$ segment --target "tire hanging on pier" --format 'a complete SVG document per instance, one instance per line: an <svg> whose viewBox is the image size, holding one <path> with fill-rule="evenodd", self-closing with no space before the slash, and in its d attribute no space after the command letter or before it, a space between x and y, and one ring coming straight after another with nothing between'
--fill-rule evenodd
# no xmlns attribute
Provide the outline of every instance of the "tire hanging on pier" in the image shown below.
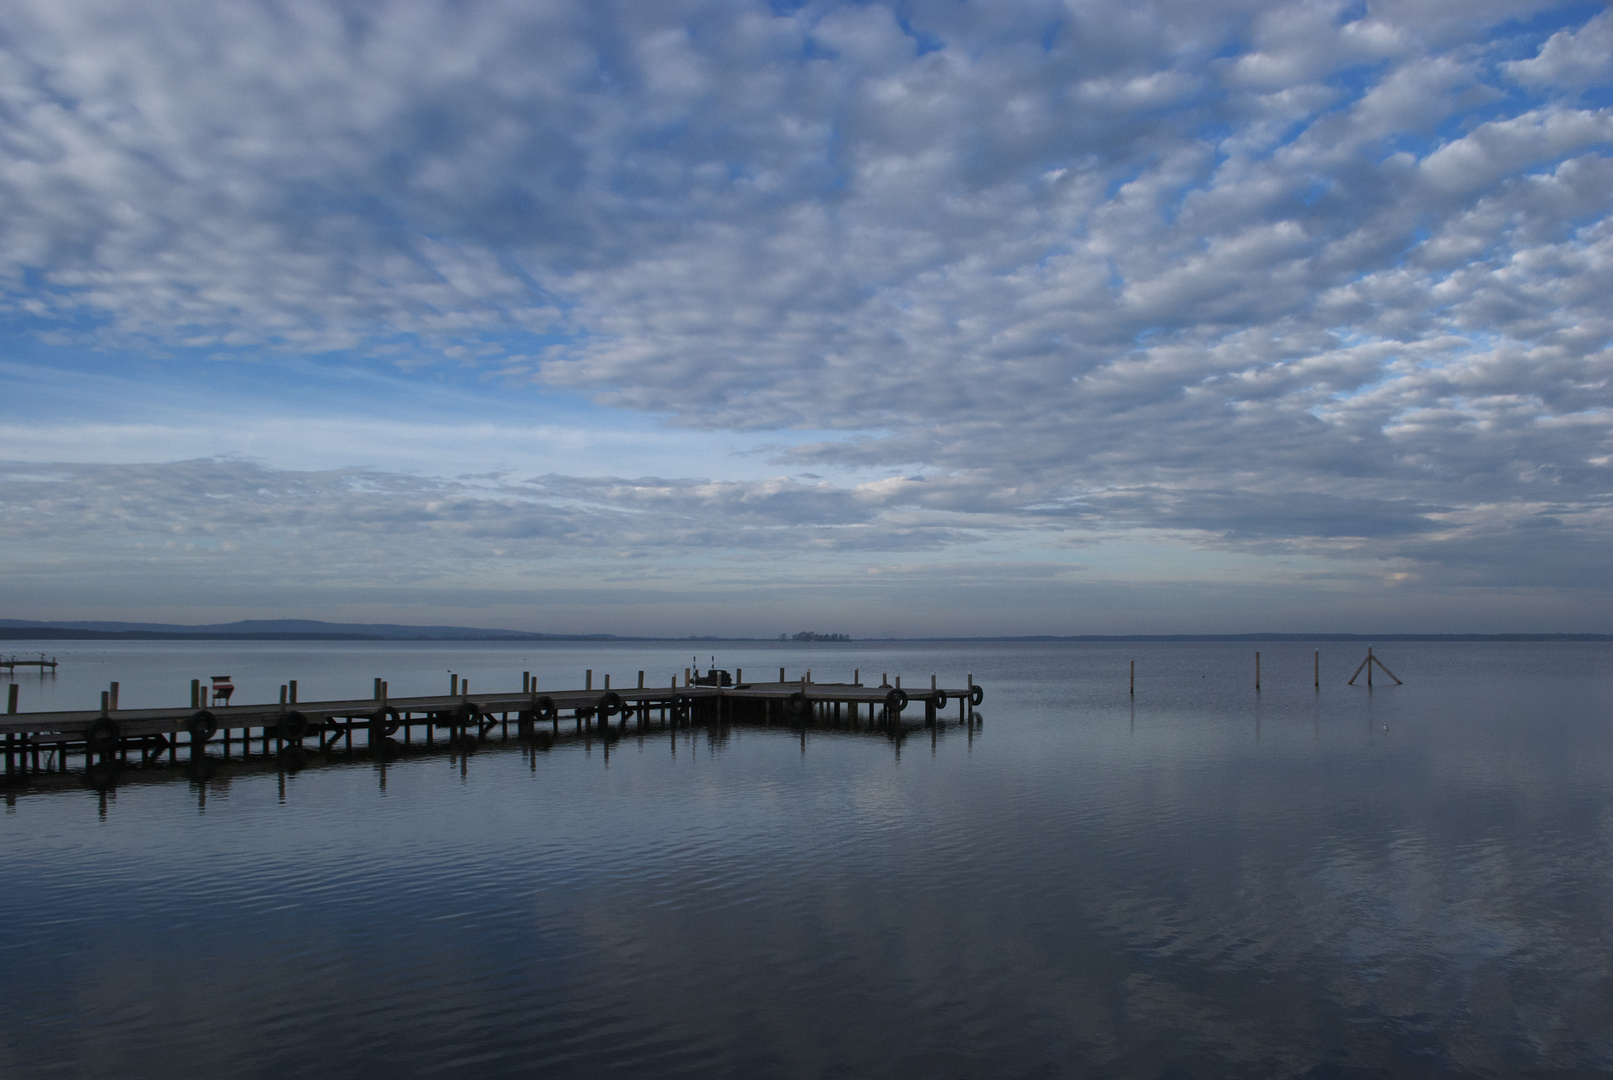
<svg viewBox="0 0 1613 1080"><path fill-rule="evenodd" d="M808 711L809 705L808 699L803 691L793 691L786 700L787 709L793 714L798 716L803 715Z"/></svg>
<svg viewBox="0 0 1613 1080"><path fill-rule="evenodd" d="M976 684L971 687L969 692L970 704L973 706L978 706L982 703L984 694L982 685Z"/></svg>
<svg viewBox="0 0 1613 1080"><path fill-rule="evenodd" d="M935 708L940 709L946 707L948 700L947 696L944 690L937 689L934 693L933 703Z"/></svg>
<svg viewBox="0 0 1613 1080"><path fill-rule="evenodd" d="M894 686L885 697L885 705L887 710L892 713L900 713L908 705L908 698L905 690Z"/></svg>
<svg viewBox="0 0 1613 1080"><path fill-rule="evenodd" d="M624 702L621 696L614 691L607 691L600 698L597 706L598 714L602 717L608 717L622 711Z"/></svg>
<svg viewBox="0 0 1613 1080"><path fill-rule="evenodd" d="M683 695L674 695L671 704L671 715L674 720L679 721L687 720L689 713L689 700Z"/></svg>
<svg viewBox="0 0 1613 1080"><path fill-rule="evenodd" d="M397 731L400 725L399 713L395 708L387 707L378 710L370 716L368 724L371 737L376 740L389 737Z"/></svg>
<svg viewBox="0 0 1613 1080"><path fill-rule="evenodd" d="M309 718L300 711L291 711L282 716L278 724L278 732L281 739L292 744L300 744L307 734L310 726Z"/></svg>
<svg viewBox="0 0 1613 1080"><path fill-rule="evenodd" d="M185 728L193 745L205 744L217 733L218 725L215 715L207 710L199 710L186 719Z"/></svg>
<svg viewBox="0 0 1613 1080"><path fill-rule="evenodd" d="M535 712L538 720L546 722L553 722L558 716L558 709L552 697L543 694L535 700Z"/></svg>
<svg viewBox="0 0 1613 1080"><path fill-rule="evenodd" d="M119 745L121 734L119 727L114 721L106 717L101 717L92 722L86 730L85 740L87 748L93 751L105 753L115 750Z"/></svg>

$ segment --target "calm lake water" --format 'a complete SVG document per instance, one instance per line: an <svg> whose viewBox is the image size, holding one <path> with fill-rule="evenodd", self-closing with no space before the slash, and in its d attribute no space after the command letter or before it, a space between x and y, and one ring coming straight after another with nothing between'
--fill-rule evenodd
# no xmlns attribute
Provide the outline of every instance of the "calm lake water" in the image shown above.
<svg viewBox="0 0 1613 1080"><path fill-rule="evenodd" d="M1263 645L1263 691L1254 693L1252 644L751 644L715 649L719 665L826 680L900 672L908 684L983 682L980 728L917 729L898 742L882 734L731 727L531 750L518 741L377 760L363 753L302 768L126 769L109 792L70 776L7 789L0 825L0 1076L1156 1077L1613 1076L1613 648L1578 644L1383 644L1376 650L1406 685L1344 686L1364 647L1322 641L1322 690L1312 689L1312 645ZM270 701L294 677L304 699L365 696L378 675L396 696L445 690L450 670L482 690L517 689L524 669L548 685L580 685L583 669L662 684L712 645L53 643L6 645L61 657L56 678L19 675L23 709L94 707L113 678L126 708L184 702L191 678L231 673L244 701Z"/></svg>

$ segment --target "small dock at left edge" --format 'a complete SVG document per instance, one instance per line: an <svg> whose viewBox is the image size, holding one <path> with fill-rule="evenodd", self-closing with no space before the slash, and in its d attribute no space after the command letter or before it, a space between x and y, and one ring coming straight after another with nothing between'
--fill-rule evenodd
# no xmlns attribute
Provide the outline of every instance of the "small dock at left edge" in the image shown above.
<svg viewBox="0 0 1613 1080"><path fill-rule="evenodd" d="M17 668L38 668L42 674L47 670L54 674L59 662L55 657L47 658L42 652L37 659L24 659L13 655L9 657L0 657L0 669L14 673Z"/></svg>
<svg viewBox="0 0 1613 1080"><path fill-rule="evenodd" d="M376 678L371 698L299 702L296 681L281 685L279 702L264 705L207 703L208 689L193 680L189 707L119 709L117 683L102 693L100 710L18 713L15 683L0 721L6 773L66 772L70 757L81 757L85 767L131 757L200 760L214 744L227 759L233 742L243 756L259 741L262 754L316 740L320 751L353 750L355 734L368 747L484 738L493 728L515 724L520 735L560 737L563 721L580 735L609 738L629 731L733 721L798 725L815 719L868 726L898 724L909 707L922 706L926 727L940 723L944 711L956 703L959 722L971 723L985 692L970 674L961 685L945 687L931 674L928 687L908 685L883 675L878 685L865 685L856 671L851 682L813 682L810 671L790 680L780 667L777 680L744 682L741 674L713 669L702 676L690 668L661 687L646 686L642 670L635 686L612 688L608 674L598 689L589 670L581 688L546 688L524 672L521 691L472 693L468 680L453 677L448 694L393 698L386 681Z"/></svg>

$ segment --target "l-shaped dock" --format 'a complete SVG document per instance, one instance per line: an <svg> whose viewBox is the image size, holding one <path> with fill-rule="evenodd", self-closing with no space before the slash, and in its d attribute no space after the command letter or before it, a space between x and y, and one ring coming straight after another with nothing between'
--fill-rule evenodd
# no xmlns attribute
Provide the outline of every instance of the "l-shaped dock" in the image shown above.
<svg viewBox="0 0 1613 1080"><path fill-rule="evenodd" d="M16 713L14 694L0 723L7 772L66 771L70 757L80 757L85 766L139 754L141 762L162 756L199 760L214 744L227 759L233 743L243 754L258 740L264 753L317 740L319 751L353 750L355 734L364 746L480 738L498 725L530 737L546 727L551 737L560 735L562 721L575 724L577 733L607 738L629 730L733 720L788 724L817 719L872 725L899 723L906 708L921 705L926 725L937 724L946 708L956 702L960 722L967 722L985 694L970 674L962 686L943 687L933 674L928 688L905 686L884 676L880 685L812 682L809 674L787 681L781 668L779 681L742 682L714 669L702 677L686 669L682 684L648 688L640 671L637 687L594 689L591 671L580 689L544 689L526 672L519 692L473 694L455 678L448 695L392 698L386 682L376 678L371 698L299 703L296 682L282 685L278 704L210 704L207 689L194 682L188 708L118 709L116 684L102 694L101 710Z"/></svg>

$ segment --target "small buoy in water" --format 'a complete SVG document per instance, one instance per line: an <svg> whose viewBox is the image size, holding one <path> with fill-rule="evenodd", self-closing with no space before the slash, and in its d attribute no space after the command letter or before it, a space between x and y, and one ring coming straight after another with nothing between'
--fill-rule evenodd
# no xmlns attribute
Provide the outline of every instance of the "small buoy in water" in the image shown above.
<svg viewBox="0 0 1613 1080"><path fill-rule="evenodd" d="M1386 733L1390 730L1388 725L1384 725L1382 730Z"/></svg>

